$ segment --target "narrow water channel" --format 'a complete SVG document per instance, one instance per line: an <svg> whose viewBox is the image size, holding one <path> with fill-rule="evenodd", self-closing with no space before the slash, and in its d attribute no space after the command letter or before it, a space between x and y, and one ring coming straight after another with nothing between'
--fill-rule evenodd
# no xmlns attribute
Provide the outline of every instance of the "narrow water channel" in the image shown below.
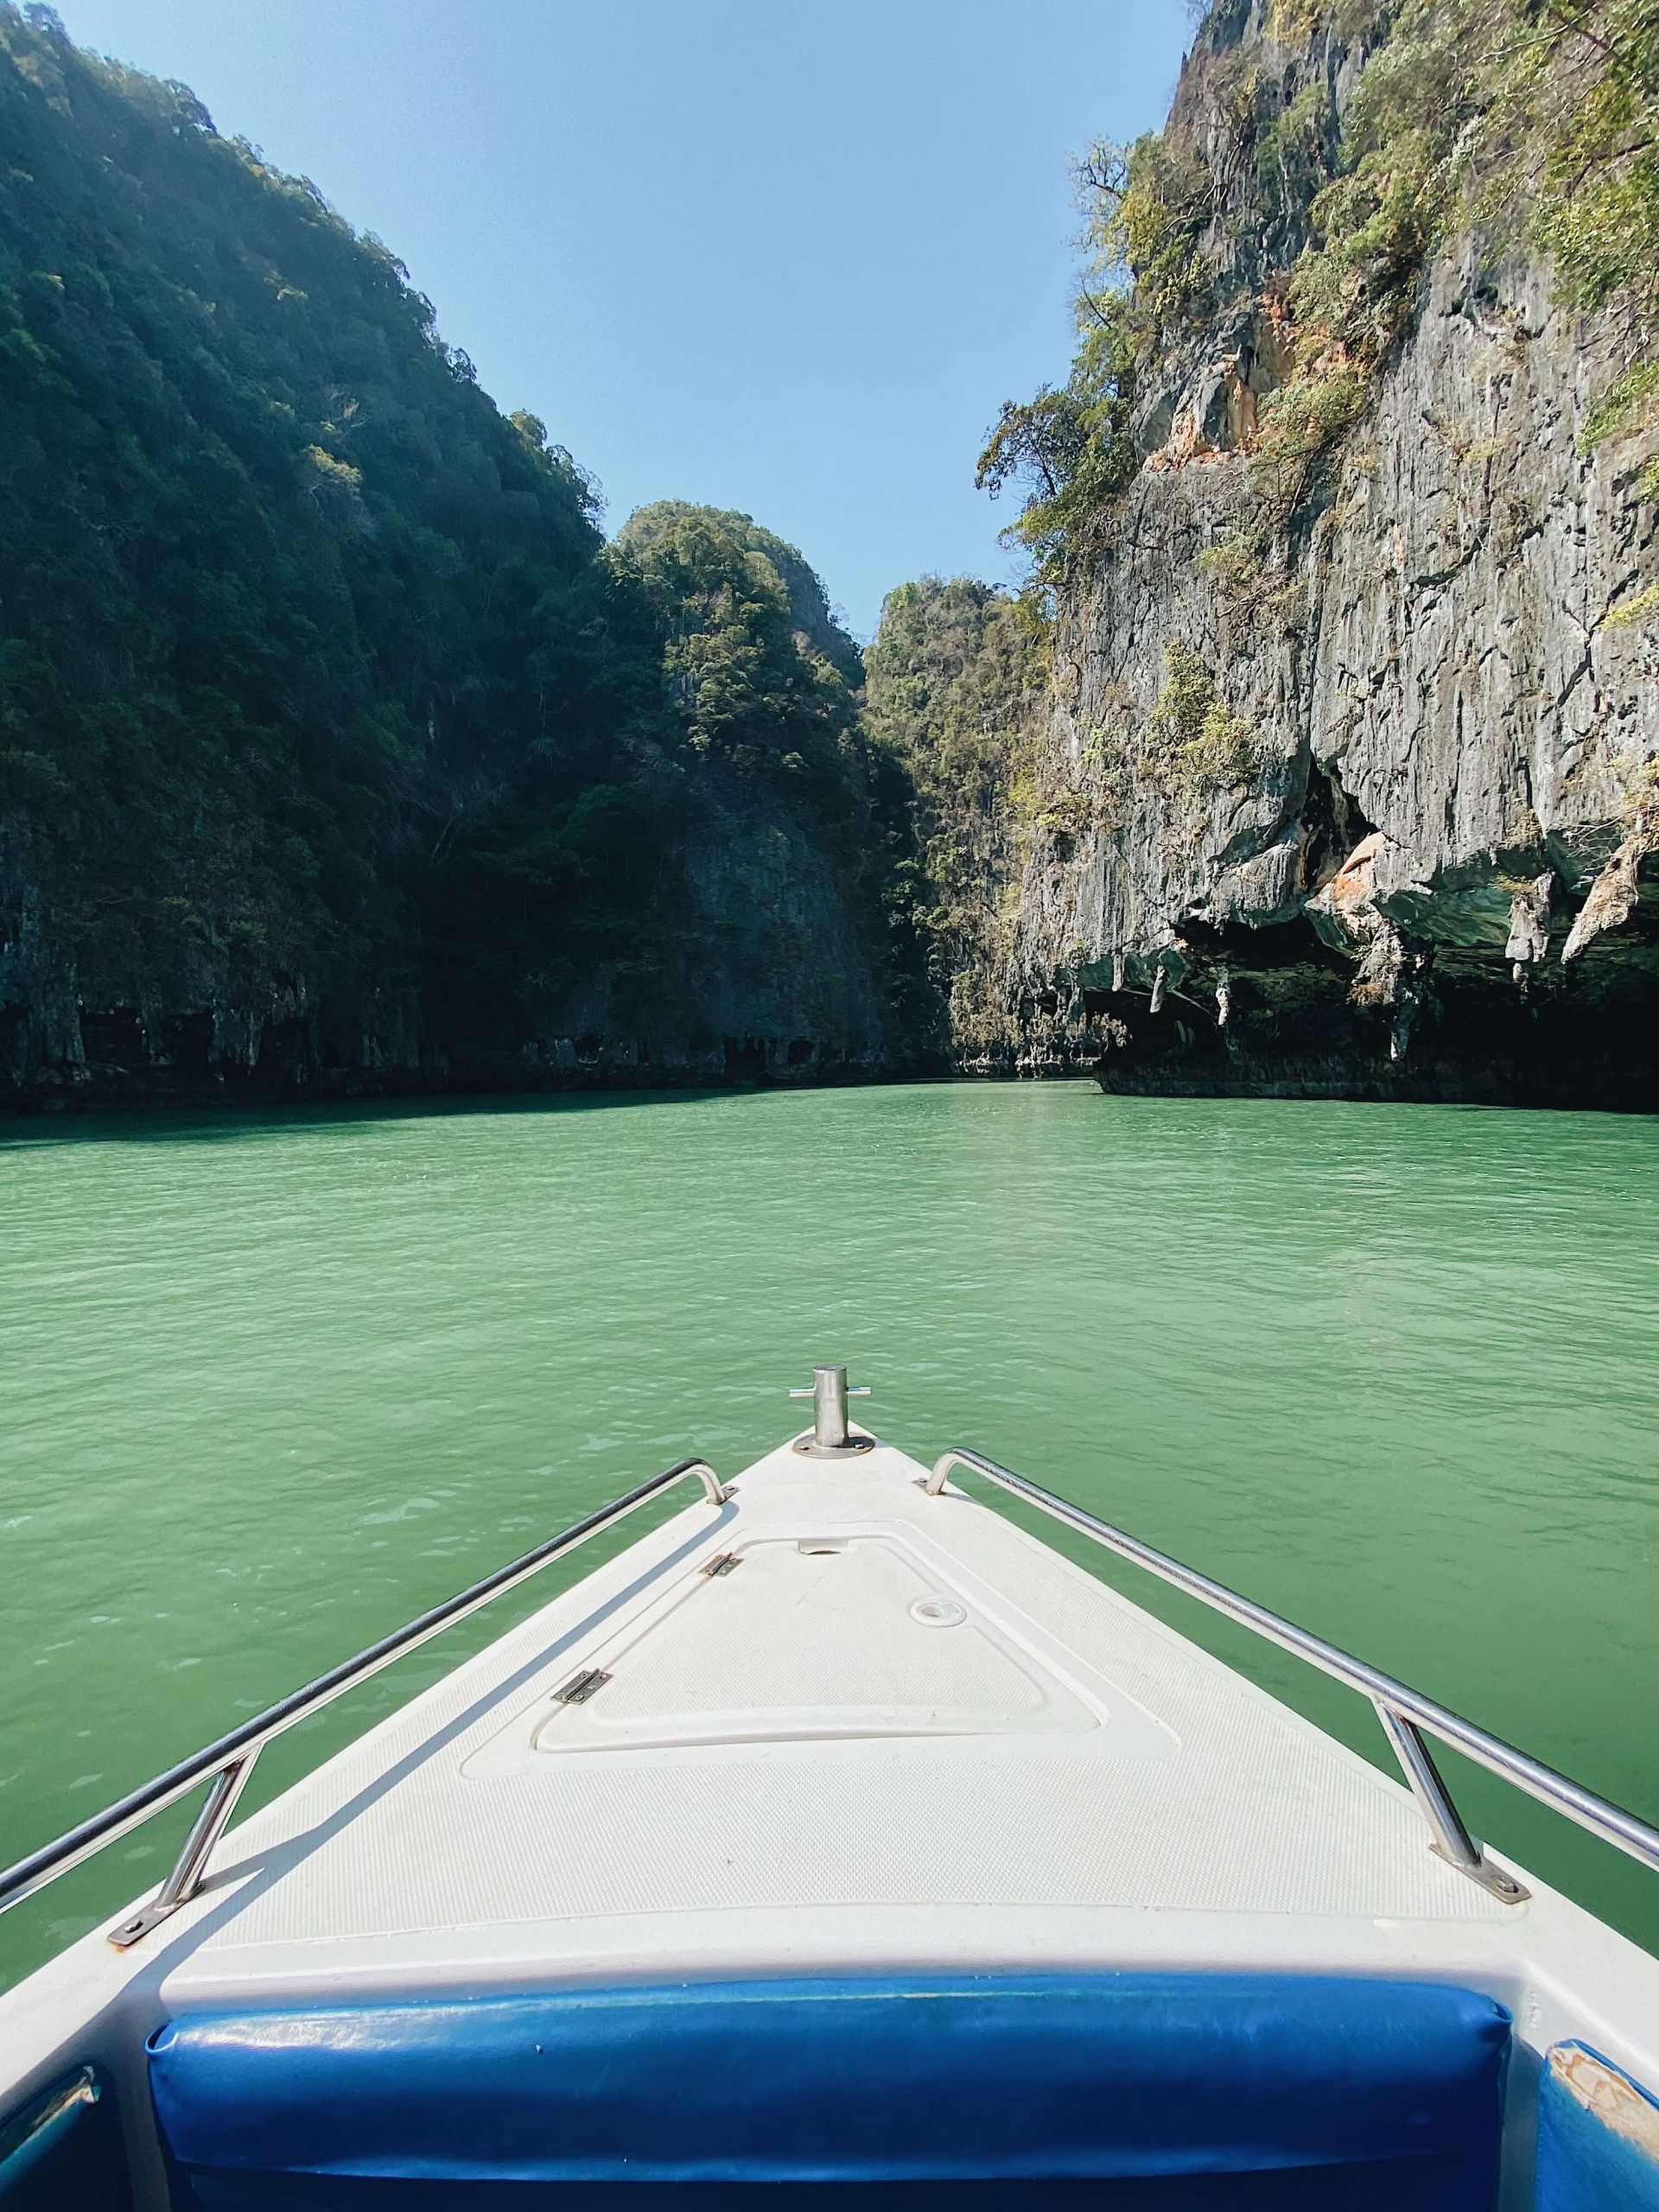
<svg viewBox="0 0 1659 2212"><path fill-rule="evenodd" d="M1397 1673L1654 1820L1659 1808L1659 1121L1332 1103L1110 1099L1071 1085L969 1086L21 1122L0 1128L0 1859L10 1859L371 1638L690 1448L733 1470L799 1421L784 1394L818 1357L844 1359L873 1389L871 1424L919 1456L969 1441ZM1659 1906L1635 1868L1449 1759L1475 1826L1652 1945ZM0 1923L0 1971L10 1973L158 1878L172 1831L161 1823ZM1124 1570L1112 1578L1369 1752L1384 1756L1368 1708ZM505 1624L487 1612L267 1755L261 1779L272 1789Z"/></svg>

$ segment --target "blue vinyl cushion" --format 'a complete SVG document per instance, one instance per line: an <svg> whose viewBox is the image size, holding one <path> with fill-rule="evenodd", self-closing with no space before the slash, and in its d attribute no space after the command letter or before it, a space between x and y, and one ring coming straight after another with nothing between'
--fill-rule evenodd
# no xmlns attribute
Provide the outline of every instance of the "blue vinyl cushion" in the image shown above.
<svg viewBox="0 0 1659 2212"><path fill-rule="evenodd" d="M1587 2106L1547 2063L1540 2082L1536 2212L1659 2212L1659 2158L1640 2140L1638 2132L1610 2124L1608 2116ZM1628 2093L1627 2110L1641 2119L1641 2107L1659 2107L1659 2099L1584 2044L1570 2043L1555 2047L1561 2054L1586 2053ZM1659 2139L1659 2109L1651 2123L1639 2128L1652 2141Z"/></svg>
<svg viewBox="0 0 1659 2212"><path fill-rule="evenodd" d="M1006 2202L1074 2201L1077 2182L1125 2184L1086 2192L1088 2203L1288 2204L1290 2194L1262 2194L1262 2177L1298 2180L1296 2204L1405 2206L1425 2212L1485 2212L1493 2192L1510 2016L1490 1998L1445 1986L1315 1978L1126 1974L764 1982L533 1994L485 1999L186 2018L152 2037L150 2070L156 2113L170 2158L204 2204L400 2204L429 2201L419 2184L445 2183L444 2204L521 2191L597 2184L725 2184L707 2201L728 2202L731 2184L1018 2183ZM260 2177L334 2177L329 2187L258 2187ZM1185 2177L1176 2194L1147 2191Z"/></svg>

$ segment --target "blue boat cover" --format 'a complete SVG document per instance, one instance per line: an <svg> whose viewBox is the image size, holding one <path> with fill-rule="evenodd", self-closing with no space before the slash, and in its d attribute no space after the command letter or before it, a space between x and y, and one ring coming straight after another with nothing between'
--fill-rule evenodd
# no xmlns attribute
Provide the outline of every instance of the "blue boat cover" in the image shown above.
<svg viewBox="0 0 1659 2212"><path fill-rule="evenodd" d="M725 2205L745 2186L810 2183L813 2205L886 2201L896 2183L906 2206L948 2194L953 2203L1301 2207L1486 2212L1493 2195L1510 2015L1489 1997L1436 1985L1317 1978L1123 1974L1070 1977L976 1977L750 1982L184 2018L151 2038L150 2074L160 2129L186 2199L207 2206L389 2206L630 2199L675 2185L685 2202Z"/></svg>
<svg viewBox="0 0 1659 2212"><path fill-rule="evenodd" d="M1535 2212L1659 2212L1659 2100L1587 2046L1575 2042L1558 2045L1551 2055L1582 2053L1599 2069L1614 2095L1592 2108L1548 2062L1541 2079Z"/></svg>

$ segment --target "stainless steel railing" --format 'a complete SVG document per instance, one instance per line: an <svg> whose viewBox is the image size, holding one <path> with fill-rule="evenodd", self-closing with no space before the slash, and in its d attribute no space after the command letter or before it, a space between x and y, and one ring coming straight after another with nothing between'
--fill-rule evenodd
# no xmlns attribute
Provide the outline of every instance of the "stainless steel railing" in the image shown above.
<svg viewBox="0 0 1659 2212"><path fill-rule="evenodd" d="M1189 1595L1370 1698L1432 1834L1435 1853L1506 1903L1519 1904L1529 1894L1514 1878L1491 1861L1465 1825L1423 1737L1425 1731L1650 1869L1659 1872L1659 1829L1385 1673L976 1452L954 1448L939 1458L925 1485L929 1495L938 1496L952 1468L968 1468Z"/></svg>
<svg viewBox="0 0 1659 2212"><path fill-rule="evenodd" d="M111 1933L110 1942L123 1949L136 1942L197 1894L209 1859L264 1745L574 1548L642 1507L683 1478L697 1477L710 1503L723 1504L728 1494L710 1465L690 1457L647 1480L325 1674L0 1873L0 1911L20 1901L211 1778L209 1792L166 1881L151 1903Z"/></svg>
<svg viewBox="0 0 1659 2212"><path fill-rule="evenodd" d="M1529 1892L1490 1859L1461 1818L1424 1738L1425 1731L1651 1869L1659 1872L1659 1830L1408 1686L978 1452L954 1448L938 1459L925 1486L938 1497L954 1467L973 1471L1370 1698L1431 1829L1434 1851L1505 1903L1520 1904ZM135 1942L193 1897L264 1745L560 1556L638 1510L683 1478L696 1477L709 1503L723 1505L729 1492L705 1460L689 1457L646 1481L338 1666L0 1873L0 1911L7 1909L208 1781L209 1791L167 1880L150 1903L110 1934L120 1948Z"/></svg>

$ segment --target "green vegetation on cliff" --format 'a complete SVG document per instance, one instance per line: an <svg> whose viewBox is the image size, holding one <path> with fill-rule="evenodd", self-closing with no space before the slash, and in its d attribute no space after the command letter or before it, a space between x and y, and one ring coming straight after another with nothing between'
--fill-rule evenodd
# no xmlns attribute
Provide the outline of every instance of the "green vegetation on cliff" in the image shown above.
<svg viewBox="0 0 1659 2212"><path fill-rule="evenodd" d="M1651 125L1659 95L1659 0L1343 0L1331 7L1276 0L1264 9L1264 38L1238 43L1250 10L1242 0L1216 0L1196 44L1227 127L1220 141L1186 128L1179 100L1169 127L1123 149L1102 143L1077 168L1090 257L1077 294L1078 350L1065 385L1005 406L980 461L980 480L994 493L1017 483L1027 496L1012 532L1058 577L1140 466L1135 410L1165 353L1205 327L1227 296L1270 283L1282 321L1288 372L1265 398L1247 441L1262 524L1232 562L1236 581L1271 562L1271 544L1311 486L1319 461L1363 409L1370 379L1412 329L1427 260L1457 232L1474 232L1489 254L1529 245L1550 256L1564 298L1588 310L1617 308L1626 316L1632 364L1583 425L1587 446L1659 426L1659 149ZM1348 55L1358 61L1357 82L1338 117L1334 69ZM1643 488L1659 496L1659 463L1648 463Z"/></svg>
<svg viewBox="0 0 1659 2212"><path fill-rule="evenodd" d="M913 911L912 787L901 753L861 712L864 664L859 649L829 606L821 580L798 550L743 514L664 500L636 512L603 556L616 582L637 593L654 618L663 746L693 768L704 762L774 798L799 822L838 884L868 972L885 1004L895 1055L909 1059L926 1052L934 1019Z"/></svg>
<svg viewBox="0 0 1659 2212"><path fill-rule="evenodd" d="M765 779L811 808L816 818L842 825L855 806L857 689L862 676L857 647L829 612L822 585L798 552L744 515L664 500L638 511L618 534L607 564L651 607L660 631L663 703L677 741L695 756L716 760L741 774Z"/></svg>
<svg viewBox="0 0 1659 2212"><path fill-rule="evenodd" d="M334 1065L419 1051L432 1065L508 1077L575 991L594 1027L696 1027L680 1004L690 931L677 842L688 779L718 778L724 807L796 822L794 850L837 855L854 938L877 971L905 968L880 864L906 830L891 762L872 764L857 725L860 659L802 555L744 517L670 504L645 509L606 547L594 486L532 415L502 416L386 247L352 232L308 181L281 175L245 141L223 137L191 93L75 48L49 9L0 7L0 1073L82 1008L124 1008L122 1050L156 1052L169 1020L196 1024L192 1052L253 1052L283 1022Z"/></svg>
<svg viewBox="0 0 1659 2212"><path fill-rule="evenodd" d="M0 1085L102 1084L112 1096L168 1067L275 1084L1063 1064L1090 990L1167 988L1130 973L1118 902L1182 928L1270 829L1276 854L1234 904L1287 888L1287 809L1303 804L1297 866L1388 814L1386 791L1351 805L1296 721L1328 601L1315 585L1343 569L1377 424L1441 327L1446 289L1567 359L1552 421L1582 410L1568 474L1614 486L1620 514L1659 490L1659 0L1215 0L1198 31L1167 128L1078 163L1088 257L1065 383L1003 409L979 461L991 493L1024 500L1012 533L1033 555L1033 581L1016 593L934 575L891 593L866 657L803 556L745 514L666 499L643 508L607 543L596 488L533 415L503 415L389 251L226 138L188 92L76 50L49 9L0 0ZM1476 477L1524 441L1458 416L1466 369L1453 378L1447 492L1472 559L1485 542ZM1659 614L1640 545L1616 574L1596 569L1598 629ZM1648 769L1620 754L1607 773L1631 851L1656 836ZM1516 893L1536 895L1541 842L1530 787L1484 847L1529 855ZM1544 255L1566 304L1600 319L1531 331ZM1391 543L1348 575L1345 607L1387 597ZM1437 539L1407 588L1445 584ZM1232 971L1217 982L1217 1028L1232 1017Z"/></svg>
<svg viewBox="0 0 1659 2212"><path fill-rule="evenodd" d="M1008 957L1007 900L1014 882L1025 821L1032 804L1036 736L1048 699L1050 620L1039 594L1009 594L973 579L930 577L897 588L884 602L878 635L867 655L868 721L874 741L900 760L914 789L918 853L909 868L918 926L927 945L929 974L948 1007L952 1049L968 1060L1004 1053L1010 1036L1004 985Z"/></svg>
<svg viewBox="0 0 1659 2212"><path fill-rule="evenodd" d="M647 633L601 565L588 487L530 416L505 421L432 329L432 312L384 247L353 237L308 183L277 175L247 143L222 139L189 93L75 51L38 10L30 25L0 11L0 341L6 427L0 470L0 809L28 822L31 852L82 980L139 1001L203 962L226 975L308 974L313 989L350 993L364 981L412 941L410 905L461 846L483 849L477 817L508 793L554 816L568 851L556 903L588 927L616 918L613 879L583 864L592 817L575 810L601 769Z"/></svg>

